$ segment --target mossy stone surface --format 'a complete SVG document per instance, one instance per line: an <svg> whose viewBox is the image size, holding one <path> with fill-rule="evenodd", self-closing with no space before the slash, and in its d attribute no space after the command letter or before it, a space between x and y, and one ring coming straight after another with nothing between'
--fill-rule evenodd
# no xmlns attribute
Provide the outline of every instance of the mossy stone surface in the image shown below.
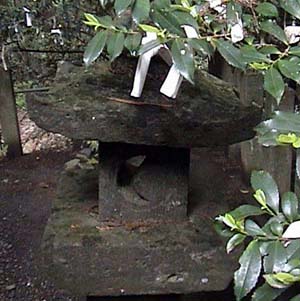
<svg viewBox="0 0 300 301"><path fill-rule="evenodd" d="M142 97L138 99L129 97L132 86L136 61L127 59L121 59L112 65L107 62L100 62L87 69L83 67L74 67L66 77L58 77L50 92L31 95L27 98L28 108L32 119L41 127L49 131L58 132L75 139L94 139L104 142L120 142L150 145L163 145L188 148L204 146L226 145L249 139L254 136L253 127L258 124L261 118L261 110L255 105L247 106L241 103L237 94L233 87L217 78L203 71L197 71L194 86L187 82L183 82L176 100L168 99L158 91L169 68L161 62L153 62L147 78Z"/></svg>

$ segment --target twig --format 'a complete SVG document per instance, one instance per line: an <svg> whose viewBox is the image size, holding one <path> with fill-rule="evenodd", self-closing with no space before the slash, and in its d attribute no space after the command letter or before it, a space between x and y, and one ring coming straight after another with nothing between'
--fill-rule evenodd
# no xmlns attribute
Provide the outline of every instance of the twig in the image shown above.
<svg viewBox="0 0 300 301"><path fill-rule="evenodd" d="M29 89L17 90L13 92L16 94L26 93L39 92L45 92L49 91L50 87L39 87L41 88L35 88Z"/></svg>
<svg viewBox="0 0 300 301"><path fill-rule="evenodd" d="M2 45L1 58L3 65L4 70L7 71L8 69L5 58L5 48L4 44Z"/></svg>
<svg viewBox="0 0 300 301"><path fill-rule="evenodd" d="M143 102L135 101L131 100L123 99L112 97L108 97L108 99L116 102L128 104L132 105L143 106L145 105L154 106L169 108L174 106L170 104L159 104Z"/></svg>

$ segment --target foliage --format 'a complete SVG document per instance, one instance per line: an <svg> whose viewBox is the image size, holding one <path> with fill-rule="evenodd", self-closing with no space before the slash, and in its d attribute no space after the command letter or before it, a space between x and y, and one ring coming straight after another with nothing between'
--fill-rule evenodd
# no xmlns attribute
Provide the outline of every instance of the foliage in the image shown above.
<svg viewBox="0 0 300 301"><path fill-rule="evenodd" d="M272 117L272 118L263 122L258 126L256 128L258 135L259 142L265 146L272 146L281 145L286 146L291 145L296 149L300 148L300 114L298 113L288 112L276 111Z"/></svg>
<svg viewBox="0 0 300 301"><path fill-rule="evenodd" d="M84 59L87 66L99 57L105 48L111 60L119 56L125 48L133 55L140 55L161 44L166 44L171 52L173 60L184 77L192 83L197 57L211 57L217 50L229 64L243 70L252 69L264 73L264 88L279 102L284 94L284 81L291 80L300 83L300 48L298 44L300 35L298 23L300 18L300 0L271 0L265 1L243 0L238 1L228 0L137 0L116 0L114 1L102 1L103 7L107 4L114 7L109 14L100 16L87 13L85 23L95 29L97 33L87 46ZM156 33L157 39L142 45L141 38L147 32ZM191 26L197 31L197 38L187 38L183 26Z"/></svg>
<svg viewBox="0 0 300 301"><path fill-rule="evenodd" d="M227 213L216 218L216 229L223 236L228 238L226 249L228 253L232 252L235 248L245 242L247 246L239 260L240 266L234 275L235 283L235 294L238 301L242 299L253 291L261 276L264 278L264 284L257 288L252 295L252 300L256 301L261 300L268 301L274 299L295 283L300 282L300 225L299 200L293 192L287 192L280 198L277 186L275 182L269 174L263 171L253 171L251 178L251 185L255 192L254 197L259 206L243 205ZM261 227L260 225L261 221L265 221ZM300 295L293 299L298 300Z"/></svg>
<svg viewBox="0 0 300 301"><path fill-rule="evenodd" d="M95 7L99 5L97 0L93 3L87 4L93 1L46 0L38 1L26 1L22 0L18 1L8 0L4 6L0 6L0 15L1 19L0 32L0 43L8 46L16 44L22 48L28 48L54 50L66 49L70 50L77 49L86 43L86 38L89 38L88 31L82 31L81 20L84 11L89 10L96 12ZM31 25L27 25L25 20L27 10L31 20Z"/></svg>
<svg viewBox="0 0 300 301"><path fill-rule="evenodd" d="M85 1L75 0L42 0L38 1L34 0L9 0L0 2L0 65L4 65L12 70L14 82L22 82L30 80L34 81L34 86L49 85L49 79L54 78L58 61L65 60L76 62L82 61L83 46L86 45L91 36L92 29L82 27L83 12L87 11L94 13L98 13L103 10L100 6L100 0L89 0ZM29 15L31 19L31 26L27 26L25 22L26 13L25 9L29 11Z"/></svg>

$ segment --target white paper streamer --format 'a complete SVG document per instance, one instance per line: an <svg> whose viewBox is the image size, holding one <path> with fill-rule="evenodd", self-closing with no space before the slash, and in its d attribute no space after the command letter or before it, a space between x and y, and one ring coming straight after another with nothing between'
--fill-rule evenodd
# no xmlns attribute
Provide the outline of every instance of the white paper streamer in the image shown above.
<svg viewBox="0 0 300 301"><path fill-rule="evenodd" d="M136 70L134 79L133 88L130 95L138 98L141 96L151 61L152 57L158 54L161 48L165 48L168 50L168 54L171 58L170 52L166 45L160 45L148 51L139 57L138 64ZM165 80L161 87L160 92L170 98L176 98L178 92L183 79L180 73L177 69L174 64L171 67ZM191 26L184 25L183 27L188 38L198 38L198 35L195 29ZM147 32L145 37L141 40L143 45L157 38L157 35L154 33Z"/></svg>
<svg viewBox="0 0 300 301"><path fill-rule="evenodd" d="M166 78L160 90L160 92L170 98L176 99L174 98L176 98L183 79L182 75L180 73L175 66L176 65L172 65ZM183 27L188 38L197 38L199 37L195 29L191 26L185 25Z"/></svg>
<svg viewBox="0 0 300 301"><path fill-rule="evenodd" d="M23 7L23 9L25 13L25 25L28 27L32 27L32 19L31 12L27 7Z"/></svg>
<svg viewBox="0 0 300 301"><path fill-rule="evenodd" d="M236 24L232 26L231 31L231 39L233 43L236 43L243 40L244 39L243 26L241 19L240 18Z"/></svg>
<svg viewBox="0 0 300 301"><path fill-rule="evenodd" d="M136 69L133 87L131 94L131 96L139 98L141 96L143 89L147 73L148 73L149 68L152 57L157 54L162 45L160 45L150 50L143 54L139 57L138 64ZM142 45L143 45L157 38L157 35L154 33L147 32L145 37L142 40Z"/></svg>
<svg viewBox="0 0 300 301"><path fill-rule="evenodd" d="M283 233L282 237L288 239L295 239L300 238L300 221L296 221L289 225L285 232Z"/></svg>
<svg viewBox="0 0 300 301"><path fill-rule="evenodd" d="M289 44L294 44L300 41L300 26L296 26L292 25L293 26L286 26L284 30L286 35L288 39Z"/></svg>

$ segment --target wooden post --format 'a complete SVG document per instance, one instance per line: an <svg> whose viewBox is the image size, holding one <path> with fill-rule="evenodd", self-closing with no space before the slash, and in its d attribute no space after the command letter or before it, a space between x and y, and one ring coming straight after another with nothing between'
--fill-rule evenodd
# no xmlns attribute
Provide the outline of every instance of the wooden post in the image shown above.
<svg viewBox="0 0 300 301"><path fill-rule="evenodd" d="M241 143L241 154L242 164L247 176L249 176L252 170L264 170L269 172L278 184L280 194L291 190L292 168L293 161L292 150L290 147L265 147L259 144L256 137L252 140ZM265 111L267 118L276 110L293 111L294 105L295 93L293 89L287 88L285 94L280 106L277 106L276 101L268 95L265 100ZM248 89L252 88L249 85Z"/></svg>
<svg viewBox="0 0 300 301"><path fill-rule="evenodd" d="M294 191L297 195L299 198L300 194L300 150L298 149L296 150L295 151L295 168L294 173L295 171L294 178ZM296 91L296 105L298 106L297 111L299 111L300 99L300 86L298 85L297 84Z"/></svg>
<svg viewBox="0 0 300 301"><path fill-rule="evenodd" d="M248 181L252 170L266 170L271 174L277 183L281 193L291 190L292 168L292 152L291 148L279 147L265 147L259 144L257 138L234 145L229 147L229 156L240 157L246 177ZM245 104L250 104L254 102L259 105L264 107L264 118L270 117L275 110L293 111L294 107L295 95L294 90L287 88L284 97L279 107L271 96L265 96L262 76L258 74L249 72L244 73L228 65L224 60L217 58L216 62L219 66L214 66L210 69L213 73L236 86L240 94L241 101Z"/></svg>
<svg viewBox="0 0 300 301"><path fill-rule="evenodd" d="M5 71L1 66L0 69L0 119L2 130L3 137L5 142L8 146L8 157L11 158L22 155L22 149L19 130L15 101L11 76L11 74L9 71Z"/></svg>

